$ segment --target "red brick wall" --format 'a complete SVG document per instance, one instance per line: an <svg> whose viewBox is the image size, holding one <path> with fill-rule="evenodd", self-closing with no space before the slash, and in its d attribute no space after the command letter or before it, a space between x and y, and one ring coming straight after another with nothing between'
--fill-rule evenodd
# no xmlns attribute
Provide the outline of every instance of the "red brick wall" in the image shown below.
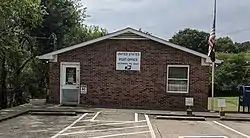
<svg viewBox="0 0 250 138"><path fill-rule="evenodd" d="M58 55L58 63L50 63L50 88L51 92L49 102L59 103L60 96L59 92L60 66L60 62L80 62L81 70L81 84L84 84L88 86L88 93L85 95L81 95L81 104L86 105L108 107L138 108L159 109L159 108L172 110L171 109L177 110L185 108L184 103L185 99L184 98L189 96L194 97L194 108L197 110L203 110L207 109L209 69L207 66L201 66L201 58L193 55L170 47L150 40L106 40L84 47L80 48ZM189 94L174 94L166 93L166 83L167 65L170 64L178 64L190 65ZM131 71L127 72L123 71L116 71L116 52L118 51L141 52L141 72Z"/></svg>

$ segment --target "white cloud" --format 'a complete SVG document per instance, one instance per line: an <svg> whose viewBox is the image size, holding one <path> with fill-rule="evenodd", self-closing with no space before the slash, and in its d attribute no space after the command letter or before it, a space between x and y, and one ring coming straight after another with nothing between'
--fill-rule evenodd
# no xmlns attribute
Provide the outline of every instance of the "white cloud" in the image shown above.
<svg viewBox="0 0 250 138"><path fill-rule="evenodd" d="M171 37L174 33L181 29L188 28L186 27L200 29L205 31L209 31L212 25L213 11L213 1L203 0L82 0L83 5L88 6L87 12L91 17L86 20L87 24L91 24L98 25L109 30L110 32L124 28L128 26L136 28L141 28L146 31L151 32L156 35L167 39ZM249 28L250 20L249 16L250 14L250 7L249 9L250 1L248 0L240 0L240 2L235 0L218 0L218 7L217 30L219 36L228 35L237 41L242 41L249 40L250 30L249 31L234 33L233 32L240 29Z"/></svg>

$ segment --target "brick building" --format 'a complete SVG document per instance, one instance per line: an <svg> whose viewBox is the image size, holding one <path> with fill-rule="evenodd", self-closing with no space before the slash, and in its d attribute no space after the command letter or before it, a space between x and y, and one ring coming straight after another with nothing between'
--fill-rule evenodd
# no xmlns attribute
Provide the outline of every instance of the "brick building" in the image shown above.
<svg viewBox="0 0 250 138"><path fill-rule="evenodd" d="M49 61L50 90L47 101L51 103L70 104L80 104L88 106L101 107L128 108L162 109L177 110L185 109L185 97L193 97L194 107L195 110L206 110L207 106L209 77L209 60L207 55L186 48L181 46L170 43L167 41L151 35L129 28L127 28L99 38L75 45L45 54L38 57L40 59L45 59Z"/></svg>

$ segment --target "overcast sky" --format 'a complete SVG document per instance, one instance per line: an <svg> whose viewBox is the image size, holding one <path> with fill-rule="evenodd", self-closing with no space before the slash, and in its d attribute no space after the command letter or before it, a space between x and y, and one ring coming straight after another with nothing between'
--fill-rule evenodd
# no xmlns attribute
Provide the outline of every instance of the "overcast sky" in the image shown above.
<svg viewBox="0 0 250 138"><path fill-rule="evenodd" d="M173 34L179 30L186 28L193 28L209 32L212 26L213 12L213 0L81 0L83 5L87 7L87 14L92 17L87 18L86 23L89 25L97 25L101 27L105 28L110 32L128 27L132 27L136 29L142 28L142 30L152 33L152 34L165 39L169 39ZM218 0L217 15L217 25L216 27L218 36L229 36L235 41L241 42L250 40L250 0Z"/></svg>

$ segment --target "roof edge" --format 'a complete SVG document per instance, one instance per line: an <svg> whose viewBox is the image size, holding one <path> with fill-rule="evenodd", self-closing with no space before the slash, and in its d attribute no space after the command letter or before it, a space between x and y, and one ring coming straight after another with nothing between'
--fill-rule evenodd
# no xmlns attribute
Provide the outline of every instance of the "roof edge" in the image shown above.
<svg viewBox="0 0 250 138"><path fill-rule="evenodd" d="M209 57L207 55L185 47L178 45L175 44L167 41L161 38L148 34L144 33L129 27L126 28L121 30L119 30L114 32L98 38L81 43L71 46L54 51L37 57L39 59L50 59L55 55L63 53L71 50L85 46L101 41L114 37L127 32L130 32L152 40L163 44L169 46L183 51L200 57L205 58L208 63L212 63L210 59L210 62L208 59ZM217 59L216 58L216 62L219 64L223 62L222 61Z"/></svg>

